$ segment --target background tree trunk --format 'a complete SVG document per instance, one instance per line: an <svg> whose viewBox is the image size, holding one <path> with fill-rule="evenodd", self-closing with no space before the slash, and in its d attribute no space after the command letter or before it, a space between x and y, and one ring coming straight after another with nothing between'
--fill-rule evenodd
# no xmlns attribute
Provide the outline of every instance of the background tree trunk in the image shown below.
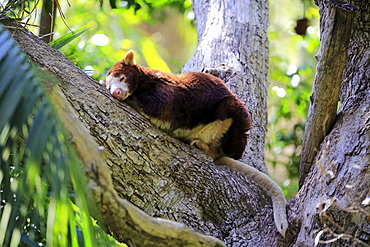
<svg viewBox="0 0 370 247"><path fill-rule="evenodd" d="M312 165L315 156L324 138L331 130L335 121L338 105L344 65L347 58L347 54L350 37L353 25L353 20L356 14L354 10L350 5L346 6L338 4L321 4L320 11L321 20L320 25L321 35L321 44L319 52L317 56L318 61L314 84L310 100L311 101L303 139L302 140L302 153L300 163L300 180L299 185L302 186L307 175ZM340 28L337 27L340 22Z"/></svg>
<svg viewBox="0 0 370 247"><path fill-rule="evenodd" d="M56 10L56 1L52 0L43 0L42 4L42 8L40 22L40 27L39 36L43 38L41 39L47 43L51 42L53 39L53 33L55 24Z"/></svg>
<svg viewBox="0 0 370 247"><path fill-rule="evenodd" d="M266 30L268 26L268 5L267 1L257 1L253 0L241 1L221 1L217 0L203 1L195 0L193 3L193 9L195 14L198 37L198 46L193 57L183 68L183 72L196 71L202 71L211 73L221 78L229 87L246 105L252 116L253 124L253 128L250 132L247 146L242 160L246 163L257 168L262 171L267 172L264 160L264 153L265 137L267 130L267 103L266 105L268 81L267 75L268 69L268 43Z"/></svg>
<svg viewBox="0 0 370 247"><path fill-rule="evenodd" d="M342 24L352 20L353 29L352 33L346 33L350 38L341 84L340 107L332 129L322 142L308 175L292 206L295 213L293 221L299 226L294 246L311 246L320 242L319 246L370 246L370 225L369 221L370 209L370 95L370 50L369 41L370 7L368 1L351 1L357 9L357 16L353 20L353 14L346 12L350 6L348 4L335 1L318 1L321 14L331 9L331 13L345 10L338 21L335 28L340 29ZM333 20L331 14L324 14L321 20L324 24ZM318 68L316 73L330 73L330 69ZM325 30L322 31L321 39L326 39ZM332 42L329 46L340 46ZM332 64L328 64L326 68L331 68ZM318 93L326 93L327 89ZM320 77L324 75L315 75Z"/></svg>

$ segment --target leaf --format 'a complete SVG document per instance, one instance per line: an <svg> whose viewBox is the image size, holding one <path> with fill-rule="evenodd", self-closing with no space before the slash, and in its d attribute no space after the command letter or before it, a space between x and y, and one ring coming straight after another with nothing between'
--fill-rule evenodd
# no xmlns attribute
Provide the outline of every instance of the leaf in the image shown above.
<svg viewBox="0 0 370 247"><path fill-rule="evenodd" d="M72 31L56 40L49 43L49 45L59 50L60 49L72 41L85 32L91 28L91 26L85 26L83 27L82 27L73 31Z"/></svg>
<svg viewBox="0 0 370 247"><path fill-rule="evenodd" d="M77 233L68 231L74 229L83 236L84 243L88 246L97 246L97 242L102 243L106 241L106 236L101 229L94 228L86 200L86 186L81 178L81 171L79 167L79 160L72 146L54 107L50 100L45 85L35 76L42 74L33 67L8 33L0 26L0 123L0 196L1 200L0 213L0 246L15 246L22 245L21 241L31 246L66 246L77 237ZM77 216L70 195L70 188L77 192L73 199L80 211L82 216ZM42 76L43 80L49 80L48 76Z"/></svg>
<svg viewBox="0 0 370 247"><path fill-rule="evenodd" d="M35 247L39 247L39 245L34 241L26 235L25 234L21 234L21 240L27 244L28 246Z"/></svg>

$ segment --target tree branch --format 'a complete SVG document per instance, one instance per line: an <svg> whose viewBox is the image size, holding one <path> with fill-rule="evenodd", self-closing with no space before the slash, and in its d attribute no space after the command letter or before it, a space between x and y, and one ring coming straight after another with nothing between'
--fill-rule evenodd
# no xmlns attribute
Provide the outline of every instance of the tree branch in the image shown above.
<svg viewBox="0 0 370 247"><path fill-rule="evenodd" d="M273 219L271 202L265 191L243 176L223 166L214 165L211 158L202 152L171 137L155 128L142 116L126 104L113 99L102 86L85 74L63 55L25 30L11 29L13 36L33 61L56 75L61 81L60 86L64 94L85 126L98 144L104 147L106 151L106 160L112 174L113 184L120 197L126 199L152 216L169 219L184 223L193 230L207 235L211 235L221 239L228 244L235 243L245 246L253 246L281 242L281 236L277 231ZM120 241L128 241L129 236L124 237L112 231L113 235ZM117 229L114 222L109 219L105 223L109 229ZM113 201L105 210L121 210ZM114 215L121 215L111 212L110 219ZM248 234L248 238L240 237Z"/></svg>
<svg viewBox="0 0 370 247"><path fill-rule="evenodd" d="M302 140L302 152L300 168L300 180L299 185L301 188L310 169L320 145L325 137L331 130L335 120L336 116L344 66L347 57L348 45L350 40L354 17L356 13L350 5L344 3L339 5L337 0L334 4L327 3L328 1L320 1L320 22L321 20L320 31L321 43L319 52L317 56L318 61L314 83L310 99L311 101L304 136Z"/></svg>
<svg viewBox="0 0 370 247"><path fill-rule="evenodd" d="M133 242L139 246L226 246L221 241L215 238L197 233L191 230L183 224L167 220L151 217L127 201L120 198L114 189L112 181L106 162L105 157L101 149L78 119L73 110L58 86L54 86L50 95L59 113L59 115L71 137L77 152L82 160L83 165L83 169L88 180L88 186L105 224L114 235L129 242Z"/></svg>

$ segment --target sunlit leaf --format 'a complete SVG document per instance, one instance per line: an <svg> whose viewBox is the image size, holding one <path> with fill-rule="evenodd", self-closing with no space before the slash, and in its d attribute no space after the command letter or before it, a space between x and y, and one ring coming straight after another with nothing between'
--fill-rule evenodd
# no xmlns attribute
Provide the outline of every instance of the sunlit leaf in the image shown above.
<svg viewBox="0 0 370 247"><path fill-rule="evenodd" d="M85 26L70 32L54 41L53 41L48 44L58 50L66 45L88 30L92 27L90 26Z"/></svg>
<svg viewBox="0 0 370 247"><path fill-rule="evenodd" d="M80 176L79 161L74 150L68 141L68 137L63 130L62 125L43 85L37 78L43 74L34 69L8 33L0 25L0 52L7 46L7 52L1 52L0 63L0 70L2 74L0 78L0 116L0 180L1 184L0 191L0 246L16 246L26 244L30 246L79 246L78 242L71 245L71 241L76 240L78 233L82 236L85 246L106 246L116 244L108 240L100 228L94 227L86 201L86 186ZM82 213L77 217L72 203L70 191L71 187L76 191L73 196L73 200ZM45 81L49 77L42 76Z"/></svg>

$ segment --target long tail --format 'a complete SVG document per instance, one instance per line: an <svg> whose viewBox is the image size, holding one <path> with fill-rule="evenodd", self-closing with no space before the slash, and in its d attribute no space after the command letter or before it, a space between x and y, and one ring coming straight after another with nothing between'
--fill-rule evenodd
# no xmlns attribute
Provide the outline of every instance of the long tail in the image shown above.
<svg viewBox="0 0 370 247"><path fill-rule="evenodd" d="M288 225L286 211L286 202L285 197L280 186L267 175L248 165L236 160L226 156L216 159L216 164L221 165L225 165L232 169L241 173L252 180L256 183L261 187L267 191L267 193L271 198L273 203L274 219L277 229L284 238Z"/></svg>

